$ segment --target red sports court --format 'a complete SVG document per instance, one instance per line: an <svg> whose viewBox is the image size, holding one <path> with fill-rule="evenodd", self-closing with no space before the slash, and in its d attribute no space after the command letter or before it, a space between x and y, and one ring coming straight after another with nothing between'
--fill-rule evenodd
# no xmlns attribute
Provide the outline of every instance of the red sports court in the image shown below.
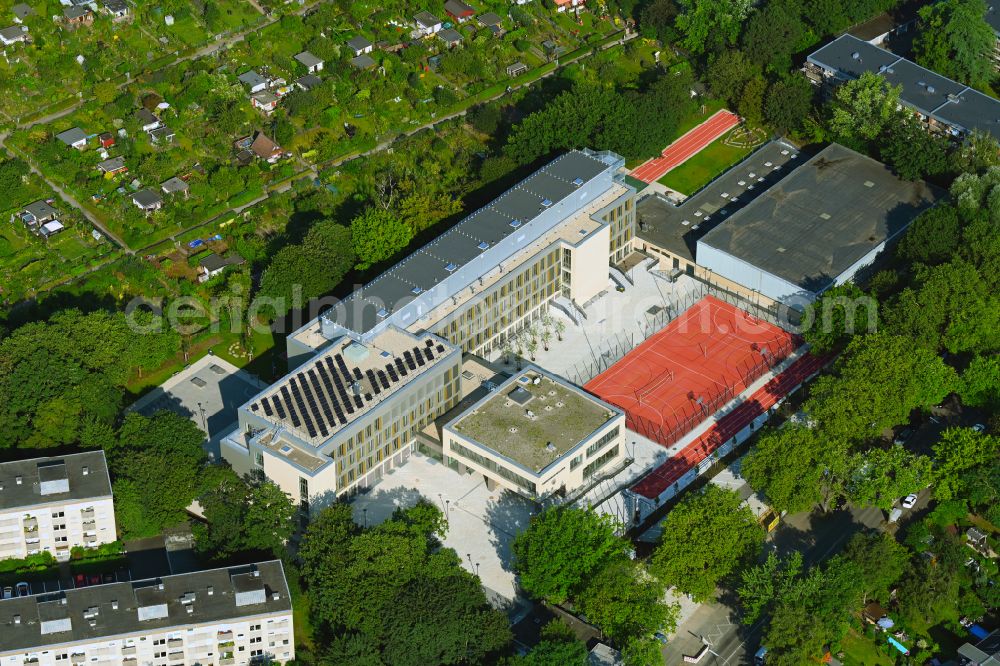
<svg viewBox="0 0 1000 666"><path fill-rule="evenodd" d="M632 491L651 500L655 500L729 440L812 376L831 360L830 356L816 356L805 354L794 362L780 374L770 380L749 398L723 417L682 450L644 477L632 487Z"/></svg>
<svg viewBox="0 0 1000 666"><path fill-rule="evenodd" d="M740 123L740 117L727 110L723 109L718 111L706 120L680 137L663 150L661 155L644 163L631 172L630 176L647 183L651 183L657 180L670 170L678 166Z"/></svg>
<svg viewBox="0 0 1000 666"><path fill-rule="evenodd" d="M800 342L795 336L709 295L699 301L664 328L638 346L617 363L585 385L586 389L604 400L620 407L626 412L628 428L668 447L744 390L769 369L786 358Z"/></svg>

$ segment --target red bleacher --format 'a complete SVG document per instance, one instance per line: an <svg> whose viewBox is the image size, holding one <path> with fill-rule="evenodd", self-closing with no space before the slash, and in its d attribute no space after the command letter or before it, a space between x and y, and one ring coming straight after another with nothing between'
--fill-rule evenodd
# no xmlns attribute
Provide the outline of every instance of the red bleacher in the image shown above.
<svg viewBox="0 0 1000 666"><path fill-rule="evenodd" d="M786 396L796 387L818 371L830 360L830 356L816 356L806 353L730 412L721 418L700 436L675 455L644 477L632 487L632 491L649 499L656 499L666 490L720 447Z"/></svg>

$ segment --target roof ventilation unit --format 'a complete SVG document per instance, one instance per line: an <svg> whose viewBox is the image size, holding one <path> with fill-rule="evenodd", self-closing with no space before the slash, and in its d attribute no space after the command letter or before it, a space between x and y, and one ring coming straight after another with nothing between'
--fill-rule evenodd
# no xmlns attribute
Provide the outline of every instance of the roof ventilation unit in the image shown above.
<svg viewBox="0 0 1000 666"><path fill-rule="evenodd" d="M454 263L449 263L445 266L445 270L450 273L451 273L455 272L458 268L458 266Z"/></svg>
<svg viewBox="0 0 1000 666"><path fill-rule="evenodd" d="M482 251L488 250L490 246L488 242L485 241L478 243L477 248Z"/></svg>
<svg viewBox="0 0 1000 666"><path fill-rule="evenodd" d="M552 207L553 203L550 199L546 198L542 200L541 205L543 208L547 208Z"/></svg>
<svg viewBox="0 0 1000 666"><path fill-rule="evenodd" d="M522 223L519 219L515 219L510 222L509 226L515 229L519 228L522 224Z"/></svg>
<svg viewBox="0 0 1000 666"><path fill-rule="evenodd" d="M577 177L572 182L573 186L579 187L583 185L585 181L581 178Z"/></svg>

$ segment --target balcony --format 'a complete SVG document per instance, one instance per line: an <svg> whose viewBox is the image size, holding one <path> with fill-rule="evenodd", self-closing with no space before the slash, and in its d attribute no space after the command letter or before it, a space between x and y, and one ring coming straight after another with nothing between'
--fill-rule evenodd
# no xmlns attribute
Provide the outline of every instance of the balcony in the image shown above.
<svg viewBox="0 0 1000 666"><path fill-rule="evenodd" d="M232 657L222 657L219 661L219 666L233 666L235 663L235 659Z"/></svg>
<svg viewBox="0 0 1000 666"><path fill-rule="evenodd" d="M169 639L167 644L169 648L183 648L184 643L183 639L177 638Z"/></svg>
<svg viewBox="0 0 1000 666"><path fill-rule="evenodd" d="M219 631L217 634L217 640L221 643L233 640L233 633L231 629L227 631Z"/></svg>
<svg viewBox="0 0 1000 666"><path fill-rule="evenodd" d="M133 656L137 654L137 649L135 645L131 646L124 646L122 649L122 655L127 656Z"/></svg>
<svg viewBox="0 0 1000 666"><path fill-rule="evenodd" d="M38 522L36 517L28 517L23 520L23 525L25 532L32 531L37 531Z"/></svg>

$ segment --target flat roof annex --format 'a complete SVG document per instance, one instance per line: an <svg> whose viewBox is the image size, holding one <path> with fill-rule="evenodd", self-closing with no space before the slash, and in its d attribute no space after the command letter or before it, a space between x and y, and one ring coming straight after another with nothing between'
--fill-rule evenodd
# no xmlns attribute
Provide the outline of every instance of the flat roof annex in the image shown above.
<svg viewBox="0 0 1000 666"><path fill-rule="evenodd" d="M838 144L831 144L702 238L699 243L713 247L799 287L817 293L828 287L833 281L880 244L905 229L918 214L932 205L942 194L922 181L910 182L900 179L883 164Z"/></svg>

